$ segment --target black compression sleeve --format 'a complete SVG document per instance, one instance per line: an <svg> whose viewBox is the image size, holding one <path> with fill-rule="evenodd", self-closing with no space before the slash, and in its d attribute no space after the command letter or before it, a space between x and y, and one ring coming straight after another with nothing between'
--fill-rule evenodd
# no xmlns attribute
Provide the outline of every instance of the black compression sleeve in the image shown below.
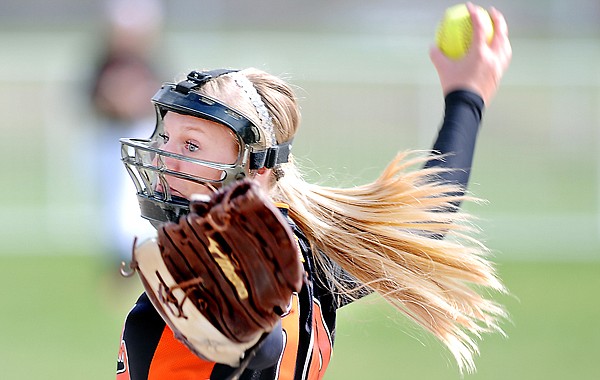
<svg viewBox="0 0 600 380"><path fill-rule="evenodd" d="M470 91L458 90L448 94L445 99L445 114L443 123L438 133L433 149L436 155L446 155L442 160L432 159L424 167L439 167L456 169L440 175L443 181L459 184L463 189L467 189L474 153L475 145L484 107L483 99L478 95Z"/></svg>
<svg viewBox="0 0 600 380"><path fill-rule="evenodd" d="M249 361L242 364L240 368L234 368L224 364L216 364L210 376L211 380L236 378L241 375L242 379L248 378L248 374L275 366L280 357L283 350L283 336L281 320L259 345L251 349L246 354Z"/></svg>
<svg viewBox="0 0 600 380"><path fill-rule="evenodd" d="M263 369L275 365L279 359L283 350L283 335L281 321L279 321L275 327L261 344L260 348L257 350L256 355L247 367L251 369Z"/></svg>

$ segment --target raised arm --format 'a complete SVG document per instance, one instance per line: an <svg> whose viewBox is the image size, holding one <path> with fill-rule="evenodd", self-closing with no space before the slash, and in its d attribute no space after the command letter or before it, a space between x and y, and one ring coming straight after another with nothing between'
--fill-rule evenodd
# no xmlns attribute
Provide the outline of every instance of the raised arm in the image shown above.
<svg viewBox="0 0 600 380"><path fill-rule="evenodd" d="M442 180L458 184L463 188L467 187L474 154L474 150L484 107L482 98L473 92L462 90L450 92L445 98L445 117L433 147L434 154L445 156L441 159L434 159L427 162L425 167L442 167L456 169L441 174Z"/></svg>
<svg viewBox="0 0 600 380"><path fill-rule="evenodd" d="M482 23L482 14L478 8L469 3L467 5L472 19L474 36L471 47L466 56L459 60L453 60L443 55L437 46L433 46L430 51L430 57L437 70L445 100L445 117L432 150L437 154L445 155L444 160L432 160L427 163L426 167L434 166L457 169L442 175L441 179L467 187L470 174L477 135L485 106L490 104L497 91L499 83L512 58L512 51L508 36L508 30L503 15L492 7L489 12L494 24L494 35L490 45L486 41Z"/></svg>

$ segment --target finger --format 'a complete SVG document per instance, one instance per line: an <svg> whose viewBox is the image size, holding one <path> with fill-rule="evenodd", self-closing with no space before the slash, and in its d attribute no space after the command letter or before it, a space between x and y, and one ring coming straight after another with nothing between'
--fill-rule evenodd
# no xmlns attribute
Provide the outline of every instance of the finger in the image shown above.
<svg viewBox="0 0 600 380"><path fill-rule="evenodd" d="M484 11L479 7L470 2L466 4L470 14L472 26L473 35L471 44L474 46L481 46L487 44L486 40L484 24L483 19L484 15Z"/></svg>
<svg viewBox="0 0 600 380"><path fill-rule="evenodd" d="M494 7L491 7L489 11L490 16L492 19L494 25L495 31L496 31L501 35L508 36L508 27L505 18L501 12Z"/></svg>
<svg viewBox="0 0 600 380"><path fill-rule="evenodd" d="M508 40L508 27L505 19L501 12L496 9L492 7L489 12L493 22L494 26L494 36L490 45L492 49L497 51L504 45L509 45Z"/></svg>

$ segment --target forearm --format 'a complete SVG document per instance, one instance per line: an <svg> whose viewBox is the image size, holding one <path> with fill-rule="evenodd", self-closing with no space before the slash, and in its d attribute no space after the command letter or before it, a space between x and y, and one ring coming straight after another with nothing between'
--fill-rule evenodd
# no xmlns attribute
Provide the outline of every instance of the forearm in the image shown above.
<svg viewBox="0 0 600 380"><path fill-rule="evenodd" d="M278 323L272 331L256 346L247 351L239 366L235 368L224 364L217 364L213 370L211 375L211 379L229 379L238 378L246 369L254 371L259 371L276 365L283 351L283 335L281 323Z"/></svg>
<svg viewBox="0 0 600 380"><path fill-rule="evenodd" d="M443 157L434 158L426 163L425 168L436 167L453 169L440 174L442 181L457 184L466 190L469 180L477 137L484 107L483 98L472 92L460 90L449 93L445 99L446 104L444 119L433 147L434 155Z"/></svg>
<svg viewBox="0 0 600 380"><path fill-rule="evenodd" d="M271 332L267 336L254 353L248 365L248 368L253 369L263 369L275 365L279 359L283 350L283 335L281 322L279 322Z"/></svg>

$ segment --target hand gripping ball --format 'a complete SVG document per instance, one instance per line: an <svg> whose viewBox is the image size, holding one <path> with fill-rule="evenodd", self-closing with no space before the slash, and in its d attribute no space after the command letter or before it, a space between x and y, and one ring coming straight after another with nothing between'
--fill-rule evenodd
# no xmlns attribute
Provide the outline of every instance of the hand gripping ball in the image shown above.
<svg viewBox="0 0 600 380"><path fill-rule="evenodd" d="M436 42L441 51L448 57L456 60L461 58L468 52L473 36L473 29L470 15L466 4L457 4L447 9L438 27L436 35ZM484 26L487 42L490 43L492 39L494 30L492 21L487 11L481 7L477 7L479 12L485 13L484 22Z"/></svg>

